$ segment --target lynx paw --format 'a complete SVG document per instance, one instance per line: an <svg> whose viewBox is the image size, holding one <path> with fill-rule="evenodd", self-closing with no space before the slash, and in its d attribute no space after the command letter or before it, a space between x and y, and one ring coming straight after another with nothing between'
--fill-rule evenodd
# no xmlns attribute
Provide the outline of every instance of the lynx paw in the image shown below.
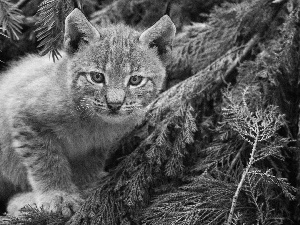
<svg viewBox="0 0 300 225"><path fill-rule="evenodd" d="M44 210L49 211L56 212L60 212L65 216L70 216L79 209L83 201L79 194L71 194L61 191L49 191L44 193L37 196L37 204L38 208L43 207Z"/></svg>
<svg viewBox="0 0 300 225"><path fill-rule="evenodd" d="M15 216L17 216L16 217L21 215L21 211L20 210L27 205L35 206L35 196L33 192L29 192L27 193L21 193L16 195L12 197L8 203L7 207L7 211L8 215Z"/></svg>

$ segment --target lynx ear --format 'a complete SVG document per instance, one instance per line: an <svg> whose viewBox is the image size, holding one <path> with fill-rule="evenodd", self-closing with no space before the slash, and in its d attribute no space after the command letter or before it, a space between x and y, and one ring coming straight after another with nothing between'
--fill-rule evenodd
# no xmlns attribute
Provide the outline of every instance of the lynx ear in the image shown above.
<svg viewBox="0 0 300 225"><path fill-rule="evenodd" d="M176 28L174 24L171 20L169 16L165 15L151 27L142 33L139 39L141 43L147 45L151 48L153 47L157 47L158 53L162 58L167 53L171 50L172 46L172 42L174 38L176 32Z"/></svg>
<svg viewBox="0 0 300 225"><path fill-rule="evenodd" d="M64 45L66 51L70 54L75 53L79 48L81 46L88 43L94 39L100 37L100 35L96 28L90 23L84 15L79 9L75 8L66 18L65 23Z"/></svg>

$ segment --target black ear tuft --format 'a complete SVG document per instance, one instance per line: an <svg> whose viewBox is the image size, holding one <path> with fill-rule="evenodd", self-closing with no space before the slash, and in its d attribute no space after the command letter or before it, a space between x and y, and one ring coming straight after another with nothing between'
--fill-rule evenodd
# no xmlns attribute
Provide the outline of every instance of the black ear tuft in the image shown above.
<svg viewBox="0 0 300 225"><path fill-rule="evenodd" d="M78 51L79 47L85 44L87 44L94 39L100 37L100 35L96 28L91 24L80 10L76 8L68 15L65 21L64 47L68 54L72 54Z"/></svg>

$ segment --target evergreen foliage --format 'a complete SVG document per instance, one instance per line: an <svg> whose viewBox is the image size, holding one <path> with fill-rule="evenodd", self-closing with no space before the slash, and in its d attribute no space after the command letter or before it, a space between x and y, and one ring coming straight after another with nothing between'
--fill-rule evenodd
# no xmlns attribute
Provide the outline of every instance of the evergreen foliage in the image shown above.
<svg viewBox="0 0 300 225"><path fill-rule="evenodd" d="M7 224L11 225L16 224L14 225L21 224L44 225L49 225L49 224L53 225L60 224L65 224L69 219L70 218L63 217L61 214L57 213L50 213L42 209L38 209L37 207L27 206L25 207L24 208L24 212L21 217L14 217L6 216L8 217L2 220L0 218L0 223L3 224Z"/></svg>
<svg viewBox="0 0 300 225"><path fill-rule="evenodd" d="M39 19L36 24L37 26L36 33L37 31L37 38L39 42L38 48L39 47L43 49L40 52L41 55L46 55L49 51L54 61L60 56L59 50L63 41L64 27L64 23L65 19L70 12L74 9L74 0L68 0L67 1L61 0L44 0L40 5L38 10L37 15Z"/></svg>
<svg viewBox="0 0 300 225"><path fill-rule="evenodd" d="M22 22L20 17L22 13L21 10L16 7L12 3L7 0L1 0L0 3L0 34L4 34L11 38L15 39L19 39L19 35L21 32L21 28L22 30L21 24Z"/></svg>
<svg viewBox="0 0 300 225"><path fill-rule="evenodd" d="M300 84L299 80L300 60L300 4L296 1L251 0L238 3L225 3L210 12L205 24L196 23L183 29L175 40L174 57L167 65L169 77L169 89L162 93L148 108L146 117L140 126L121 142L114 161L108 166L109 174L87 191L91 193L79 211L72 218L65 218L60 215L47 213L40 209L27 207L23 218L4 217L3 223L12 224L65 224L67 220L69 224L196 224L298 224L300 220L298 206L299 202L298 189L299 146ZM38 37L43 47L42 54L53 51L53 58L58 56L57 50L62 40L64 18L79 3L71 1L56 1L44 0L38 12L42 19L38 23ZM140 27L152 22L146 18L156 6L167 7L168 1L153 2L153 7L145 14L144 7L150 2L146 0L117 0L106 1L92 17L95 23L104 24L120 21ZM196 9L197 4L202 1L198 0L193 3ZM175 1L181 5L183 1Z"/></svg>
<svg viewBox="0 0 300 225"><path fill-rule="evenodd" d="M233 97L232 93L228 92L224 95L227 101L224 101L226 105L223 110L224 119L233 130L237 132L243 139L251 144L252 148L249 161L242 175L232 201L232 205L230 211L227 222L228 225L232 224L235 208L242 188L247 177L251 180L252 178L248 174L261 176L265 182L273 182L282 188L283 193L292 199L295 197L288 191L293 189L291 186L283 181L269 174L269 171L263 174L260 170L251 171L255 163L266 158L278 153L277 149L271 147L263 148L258 155L259 142L264 142L273 137L274 137L275 133L284 123L283 116L278 112L277 108L272 105L267 106L265 109L260 109L260 101L252 101L252 106L256 110L251 112L248 106L246 95L249 93L248 88L245 88L238 99ZM266 216L263 215L256 219L256 223L263 223ZM252 184L249 180L249 193L254 196ZM256 200L255 205L260 205Z"/></svg>

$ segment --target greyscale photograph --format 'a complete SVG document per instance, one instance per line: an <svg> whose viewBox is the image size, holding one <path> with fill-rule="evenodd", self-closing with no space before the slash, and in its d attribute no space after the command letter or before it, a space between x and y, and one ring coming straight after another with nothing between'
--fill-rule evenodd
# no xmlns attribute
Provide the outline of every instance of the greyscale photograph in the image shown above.
<svg viewBox="0 0 300 225"><path fill-rule="evenodd" d="M300 225L300 0L0 0L0 225Z"/></svg>

